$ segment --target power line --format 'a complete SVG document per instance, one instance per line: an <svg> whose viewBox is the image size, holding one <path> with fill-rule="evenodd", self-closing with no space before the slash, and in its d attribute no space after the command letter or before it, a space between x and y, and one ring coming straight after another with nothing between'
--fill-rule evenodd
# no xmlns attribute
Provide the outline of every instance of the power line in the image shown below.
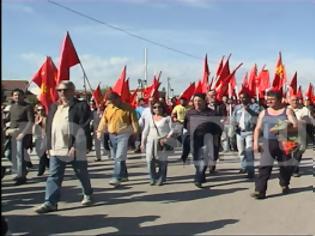
<svg viewBox="0 0 315 236"><path fill-rule="evenodd" d="M140 35L126 30L120 27L111 24L100 20L81 12L73 9L62 4L56 2L52 0L48 0L48 2L66 10L82 17L86 18L90 20L106 26L113 29L124 33L130 36L138 39L152 44L159 47L178 53L192 58L200 60L201 58L184 51L171 47L168 46L158 42L148 39Z"/></svg>

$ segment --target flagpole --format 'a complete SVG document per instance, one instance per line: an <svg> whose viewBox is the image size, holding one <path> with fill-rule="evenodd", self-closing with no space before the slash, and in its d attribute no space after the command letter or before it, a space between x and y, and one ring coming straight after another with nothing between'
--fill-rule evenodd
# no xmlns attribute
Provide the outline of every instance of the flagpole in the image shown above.
<svg viewBox="0 0 315 236"><path fill-rule="evenodd" d="M147 48L145 48L144 51L144 63L145 69L144 67L145 71L144 69L144 75L145 89L147 86Z"/></svg>
<svg viewBox="0 0 315 236"><path fill-rule="evenodd" d="M86 82L87 82L88 85L91 92L92 94L93 92L93 90L87 76L84 68L81 62L79 63L81 68L81 69L83 73L84 85L86 97L87 100Z"/></svg>
<svg viewBox="0 0 315 236"><path fill-rule="evenodd" d="M256 94L258 105L259 103L259 92L257 86L256 88Z"/></svg>

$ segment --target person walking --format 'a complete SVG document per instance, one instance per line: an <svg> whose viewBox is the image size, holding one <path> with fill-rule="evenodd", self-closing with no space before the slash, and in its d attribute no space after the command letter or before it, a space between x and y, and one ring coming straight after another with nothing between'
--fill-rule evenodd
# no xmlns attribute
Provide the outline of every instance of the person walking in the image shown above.
<svg viewBox="0 0 315 236"><path fill-rule="evenodd" d="M296 117L298 121L298 135L299 145L298 149L294 151L293 155L296 162L295 165L293 172L293 177L300 177L299 165L301 161L303 153L304 153L307 147L307 132L306 128L309 124L313 125L315 124L315 120L312 116L310 110L306 108L303 104L299 104L298 99L295 95L289 97L289 107L293 110Z"/></svg>
<svg viewBox="0 0 315 236"><path fill-rule="evenodd" d="M147 119L142 135L142 139L141 148L146 154L146 159L149 172L150 180L150 185L162 185L166 182L167 172L167 163L168 155L170 151L167 145L173 147L175 139L171 138L173 133L172 120L170 116L166 114L166 109L164 103L158 101L153 103L152 102L151 113L152 115ZM158 172L155 171L158 166Z"/></svg>
<svg viewBox="0 0 315 236"><path fill-rule="evenodd" d="M253 132L255 128L258 114L258 111L253 109L251 105L248 94L243 92L239 96L241 104L237 105L234 110L232 116L232 125L235 126L236 137L238 153L240 158L241 163L241 167L239 173L244 174L242 173L247 173L247 177L250 179L254 178L254 164L253 141Z"/></svg>
<svg viewBox="0 0 315 236"><path fill-rule="evenodd" d="M214 111L207 107L206 102L206 94L195 94L193 98L193 109L187 111L184 122L184 128L188 130L190 138L190 144L192 152L195 168L196 170L194 179L194 183L198 188L202 188L202 184L206 182L205 172L208 166L212 169L214 165L215 167L216 157L219 151L219 138L222 132L222 126L216 116Z"/></svg>
<svg viewBox="0 0 315 236"><path fill-rule="evenodd" d="M47 139L46 136L46 126L47 118L45 112L44 107L40 105L39 104L36 108L35 121L33 128L33 133L35 141L35 149L36 153L39 158L39 163L38 172L37 176L42 176L44 173L47 166L48 169L49 165L49 159L48 159L46 151L47 151L46 144Z"/></svg>
<svg viewBox="0 0 315 236"><path fill-rule="evenodd" d="M98 127L97 132L97 136L100 140L105 131L109 133L111 156L114 160L115 163L114 166L113 176L109 184L117 187L123 182L128 181L128 174L126 162L127 158L128 145L128 141L131 134L139 132L139 127L138 122L135 111L127 104L122 102L120 97L117 93L113 92L108 95L108 104L104 112Z"/></svg>
<svg viewBox="0 0 315 236"><path fill-rule="evenodd" d="M293 168L291 154L286 151L282 141L279 138L279 136L289 132L294 132L297 128L297 120L292 109L288 108L283 104L281 103L282 99L282 94L278 91L271 90L267 92L267 109L260 112L254 134L254 152L262 151L258 171L258 176L255 185L255 192L251 196L257 199L262 199L266 198L267 184L268 180L270 177L273 167L274 160L277 160L279 164L280 172L279 176L281 189L283 194L289 193L289 186ZM262 141L262 149L259 145L259 138L261 130L263 134Z"/></svg>
<svg viewBox="0 0 315 236"><path fill-rule="evenodd" d="M20 89L14 89L12 92L12 99L13 103L10 107L9 116L10 128L6 129L6 134L11 140L11 149L12 171L15 175L14 179L15 181L15 185L20 185L26 183L27 166L26 159L27 153L27 149L32 148L32 128L34 120L33 109L30 104L24 101L24 92Z"/></svg>
<svg viewBox="0 0 315 236"><path fill-rule="evenodd" d="M92 190L88 169L88 165L86 157L87 149L87 141L86 134L89 129L90 119L91 118L89 106L86 101L80 101L74 97L75 93L75 86L72 81L64 80L57 85L57 90L59 97L59 101L51 105L48 113L47 122L47 148L50 159L49 174L46 184L45 197L45 202L34 210L38 213L44 213L58 210L57 209L57 204L60 199L61 193L61 187L65 171L67 164L71 164L77 177L81 183L83 195L81 205L88 206L93 203L92 198L93 188Z"/></svg>

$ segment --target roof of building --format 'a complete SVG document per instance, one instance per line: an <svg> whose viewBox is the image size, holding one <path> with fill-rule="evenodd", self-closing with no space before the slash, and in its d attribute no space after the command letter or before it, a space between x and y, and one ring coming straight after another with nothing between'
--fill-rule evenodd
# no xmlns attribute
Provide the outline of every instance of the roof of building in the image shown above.
<svg viewBox="0 0 315 236"><path fill-rule="evenodd" d="M16 88L22 89L24 91L26 90L28 85L29 81L25 80L3 80L2 79L1 84L2 89L11 91Z"/></svg>

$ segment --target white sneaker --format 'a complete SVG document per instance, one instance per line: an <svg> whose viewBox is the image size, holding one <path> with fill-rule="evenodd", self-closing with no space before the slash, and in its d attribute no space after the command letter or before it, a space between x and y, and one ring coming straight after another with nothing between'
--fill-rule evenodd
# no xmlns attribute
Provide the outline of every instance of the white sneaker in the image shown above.
<svg viewBox="0 0 315 236"><path fill-rule="evenodd" d="M118 187L120 185L120 181L116 179L112 179L109 183L111 185L115 187Z"/></svg>
<svg viewBox="0 0 315 236"><path fill-rule="evenodd" d="M82 202L81 200L81 205L84 206L89 206L93 204L93 201L91 195L84 195L83 198Z"/></svg>

